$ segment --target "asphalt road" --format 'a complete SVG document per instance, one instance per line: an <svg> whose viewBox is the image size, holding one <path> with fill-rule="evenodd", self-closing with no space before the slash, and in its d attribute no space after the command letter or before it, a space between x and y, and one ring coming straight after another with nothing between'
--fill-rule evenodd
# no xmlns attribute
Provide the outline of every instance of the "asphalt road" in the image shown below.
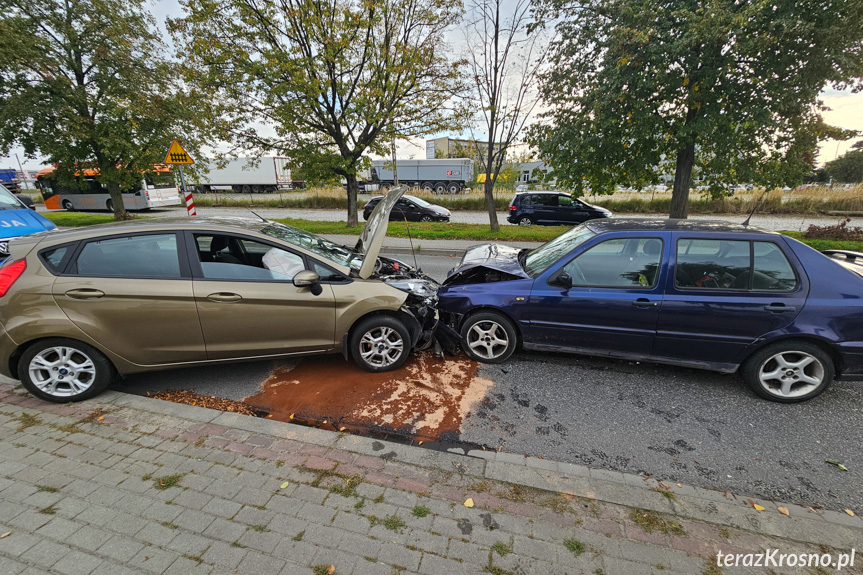
<svg viewBox="0 0 863 575"><path fill-rule="evenodd" d="M781 405L756 398L736 376L650 364L523 351L501 366L481 365L479 375L495 382L484 399L474 407L463 423L460 441L516 453L657 477L665 480L724 490L738 494L843 509L863 510L863 480L863 383L837 382L819 398L799 405ZM240 400L254 394L275 367L292 362L259 362L190 370L178 370L128 377L117 389L138 394L166 389L194 389L199 393ZM419 255L417 263L434 277L441 278L457 261L453 258ZM826 458L841 461L850 469L846 473L824 462Z"/></svg>

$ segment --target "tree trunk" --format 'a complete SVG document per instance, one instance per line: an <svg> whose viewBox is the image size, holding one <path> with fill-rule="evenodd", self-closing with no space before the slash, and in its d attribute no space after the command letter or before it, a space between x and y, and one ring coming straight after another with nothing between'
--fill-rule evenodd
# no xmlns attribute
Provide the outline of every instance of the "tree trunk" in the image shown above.
<svg viewBox="0 0 863 575"><path fill-rule="evenodd" d="M484 185L485 201L490 221L491 231L495 232L499 231L499 224L496 211L494 195L493 196L494 183L490 173L487 173Z"/></svg>
<svg viewBox="0 0 863 575"><path fill-rule="evenodd" d="M110 182L106 184L110 197L110 201L113 207L114 220L120 221L130 219L130 217L125 208L124 203L119 185L115 182Z"/></svg>
<svg viewBox="0 0 863 575"><path fill-rule="evenodd" d="M688 218L688 205L691 183L692 172L694 164L694 157L696 134L692 133L678 151L676 161L675 175L669 217L684 219ZM685 126L691 124L696 118L698 111L690 106L687 112Z"/></svg>
<svg viewBox="0 0 863 575"><path fill-rule="evenodd" d="M358 183L356 173L350 173L346 175L347 188L348 204L347 223L348 227L358 226L357 200L358 192Z"/></svg>

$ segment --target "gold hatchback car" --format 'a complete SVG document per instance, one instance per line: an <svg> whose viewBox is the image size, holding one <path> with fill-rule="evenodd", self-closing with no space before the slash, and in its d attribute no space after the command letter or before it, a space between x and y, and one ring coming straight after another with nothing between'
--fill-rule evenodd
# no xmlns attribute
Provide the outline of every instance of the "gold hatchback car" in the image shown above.
<svg viewBox="0 0 863 575"><path fill-rule="evenodd" d="M54 402L80 401L98 394L108 386L114 375L231 361L341 352L366 370L377 372L395 369L405 361L412 348L431 343L436 322L437 282L404 263L378 256L386 231L389 211L406 189L395 187L375 209L355 247L342 246L299 229L261 219L187 218L142 220L21 237L10 244L10 255L0 268L0 373L19 379L33 395Z"/></svg>

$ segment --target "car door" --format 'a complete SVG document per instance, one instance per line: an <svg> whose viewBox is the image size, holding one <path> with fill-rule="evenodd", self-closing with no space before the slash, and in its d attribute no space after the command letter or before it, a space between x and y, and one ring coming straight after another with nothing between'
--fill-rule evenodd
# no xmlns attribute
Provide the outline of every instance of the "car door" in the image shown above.
<svg viewBox="0 0 863 575"><path fill-rule="evenodd" d="M194 232L187 235L192 272L194 276L193 287L208 359L252 357L331 350L335 343L335 303L332 287L321 283L322 292L316 296L309 287L295 287L292 282L293 276L311 264L305 257L279 244L261 241L240 235L209 232Z"/></svg>
<svg viewBox="0 0 863 575"><path fill-rule="evenodd" d="M409 221L416 221L419 219L418 212L418 207L409 200L405 198L400 198L396 203L390 214L390 221L403 221L406 219Z"/></svg>
<svg viewBox="0 0 863 575"><path fill-rule="evenodd" d="M659 319L654 355L658 357L735 366L741 352L760 337L789 325L804 306L809 283L805 275L795 273L793 254L785 252L779 243L740 236L719 236L701 237L676 234L674 239L673 274L669 274L665 297Z"/></svg>
<svg viewBox="0 0 863 575"><path fill-rule="evenodd" d="M569 255L536 279L530 297L530 342L525 341L525 347L579 351L608 355L645 357L650 354L655 336L656 326L663 299L661 278L665 239L658 235L624 235L599 240L581 249L576 256Z"/></svg>
<svg viewBox="0 0 863 575"><path fill-rule="evenodd" d="M53 296L58 305L74 324L102 347L138 365L167 364L205 359L205 349L187 261L183 248L183 236L172 232L155 232L143 234L114 235L82 242L61 276L56 279L52 288Z"/></svg>
<svg viewBox="0 0 863 575"><path fill-rule="evenodd" d="M557 210L557 218L560 223L573 224L581 223L587 219L587 214L585 210L585 206L577 200L574 200L571 196L562 194L557 196L558 207Z"/></svg>

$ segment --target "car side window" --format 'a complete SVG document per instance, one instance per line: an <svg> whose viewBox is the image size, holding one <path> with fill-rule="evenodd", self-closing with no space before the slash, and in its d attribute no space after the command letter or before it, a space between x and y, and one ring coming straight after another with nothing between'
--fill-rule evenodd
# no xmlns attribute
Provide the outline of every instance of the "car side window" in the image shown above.
<svg viewBox="0 0 863 575"><path fill-rule="evenodd" d="M77 274L86 276L107 277L152 278L181 278L176 234L152 234L120 237L87 242L83 247L76 260Z"/></svg>
<svg viewBox="0 0 863 575"><path fill-rule="evenodd" d="M66 257L69 253L71 249L71 245L65 245L40 252L39 254L44 264L52 273L56 274L61 273L65 266L63 264Z"/></svg>
<svg viewBox="0 0 863 575"><path fill-rule="evenodd" d="M557 196L558 204L560 206L567 206L567 207L575 205L577 206L577 204L575 204L570 196L566 196L561 195Z"/></svg>
<svg viewBox="0 0 863 575"><path fill-rule="evenodd" d="M792 267L778 245L771 242L756 242L753 245L754 265L751 289L757 290L780 291L794 291L797 286L797 279Z"/></svg>
<svg viewBox="0 0 863 575"><path fill-rule="evenodd" d="M208 279L235 280L291 281L295 274L306 269L302 256L263 243L235 236L223 235L196 235L195 239L203 276Z"/></svg>
<svg viewBox="0 0 863 575"><path fill-rule="evenodd" d="M675 287L689 289L719 289L748 290L751 265L750 242L735 240L679 239L677 245L677 255L675 275Z"/></svg>
<svg viewBox="0 0 863 575"><path fill-rule="evenodd" d="M623 287L636 288L655 287L662 256L663 242L658 238L618 238L604 241L590 248L568 263L563 269L570 275L574 286L591 287Z"/></svg>

